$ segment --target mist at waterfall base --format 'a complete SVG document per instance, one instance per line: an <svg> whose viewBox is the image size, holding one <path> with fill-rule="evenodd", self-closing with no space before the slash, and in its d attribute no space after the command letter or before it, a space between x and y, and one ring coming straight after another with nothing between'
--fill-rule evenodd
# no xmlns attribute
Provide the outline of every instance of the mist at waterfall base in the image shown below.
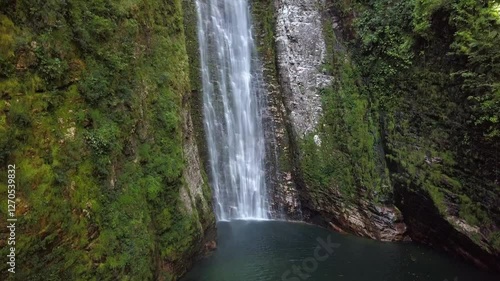
<svg viewBox="0 0 500 281"><path fill-rule="evenodd" d="M199 261L181 281L331 281L335 280L346 281L486 281L500 280L499 276L491 275L461 261L447 255L413 243L388 243L332 232L322 228L306 224L278 221L237 221L218 222L218 247L209 257Z"/></svg>

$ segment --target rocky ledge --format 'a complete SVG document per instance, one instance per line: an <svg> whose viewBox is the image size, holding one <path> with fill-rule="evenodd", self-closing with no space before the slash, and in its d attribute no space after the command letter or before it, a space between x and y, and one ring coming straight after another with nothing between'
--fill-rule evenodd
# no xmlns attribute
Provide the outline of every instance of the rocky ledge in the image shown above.
<svg viewBox="0 0 500 281"><path fill-rule="evenodd" d="M304 196L310 197L304 205L307 207L306 215L306 220L323 225L339 232L353 233L360 236L382 241L398 241L409 240L407 233L407 227L403 220L402 214L398 208L390 204L385 204L375 203L366 198L350 199L345 198L336 188L332 188L331 193L322 195L321 197L312 198L308 195Z"/></svg>
<svg viewBox="0 0 500 281"><path fill-rule="evenodd" d="M500 272L500 253L492 247L483 231L477 227L467 224L464 220L452 215L442 214L436 206L428 194L423 190L416 188L411 189L403 186L396 187L396 203L404 214L406 222L408 226L408 234L414 240L445 251L463 258L472 262L480 267Z"/></svg>

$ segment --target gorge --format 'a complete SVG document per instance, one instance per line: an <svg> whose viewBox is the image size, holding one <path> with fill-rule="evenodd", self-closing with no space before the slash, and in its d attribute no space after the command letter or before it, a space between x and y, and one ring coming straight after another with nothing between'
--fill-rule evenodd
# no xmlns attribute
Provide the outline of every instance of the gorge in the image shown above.
<svg viewBox="0 0 500 281"><path fill-rule="evenodd" d="M442 0L118 0L65 1L5 0L0 7L0 174L7 175L8 164L16 164L17 270L5 280L183 280L187 281L284 280L496 280L500 271L500 160L500 102L499 98L500 8L498 1ZM0 255L6 258L8 230L3 219L0 223ZM0 194L7 199L7 181L1 176ZM328 255L315 255L320 246ZM7 217L7 207L1 207L2 218ZM1 263L2 277L8 265Z"/></svg>

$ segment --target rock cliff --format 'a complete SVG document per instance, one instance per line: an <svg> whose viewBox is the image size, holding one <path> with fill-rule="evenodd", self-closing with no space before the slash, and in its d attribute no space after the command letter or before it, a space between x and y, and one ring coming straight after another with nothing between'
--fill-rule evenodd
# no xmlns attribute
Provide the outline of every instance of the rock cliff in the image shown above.
<svg viewBox="0 0 500 281"><path fill-rule="evenodd" d="M16 271L16 280L176 280L205 248L213 232L215 221L212 211L210 190L202 169L192 118L193 88L190 84L184 20L182 1L35 1L4 1L0 8L0 162L0 173L6 175L7 164L15 164L18 182L16 188L17 250L19 265ZM0 239L1 256L7 256L6 239ZM3 199L7 197L6 181L2 181L0 189ZM1 221L1 235L5 238L5 221ZM6 217L6 208L1 208L1 218ZM2 263L0 270L6 273L6 264Z"/></svg>
<svg viewBox="0 0 500 281"><path fill-rule="evenodd" d="M458 255L481 266L498 270L498 183L494 172L499 163L494 161L496 144L489 137L482 138L477 134L483 129L446 119L436 119L437 110L470 112L469 104L457 96L468 94L466 90L456 87L463 81L456 81L450 73L464 67L467 58L450 58L441 54L453 52L453 37L442 37L429 44L429 38L416 31L412 25L419 21L410 19L424 9L413 1L391 5L389 0L367 4L355 1L276 0L271 5L256 1L256 29L260 39L260 53L264 60L266 81L272 86L270 107L283 140L277 140L282 180L286 185L280 187L283 194L298 194L299 201L286 203L300 209L302 218L332 228L376 239L392 241L412 239ZM470 160L458 149L469 139L455 134L460 127L481 144L475 147L464 147L477 160ZM443 29L444 34L453 33L454 28L466 28L430 19L428 28ZM461 8L444 5L431 12L446 18ZM439 97L431 92L439 88L448 95ZM450 85L458 95L451 93L439 83ZM438 69L436 65L448 65L449 69ZM456 116L464 120L471 117L465 114ZM478 178L479 173L486 175L483 180ZM423 85L418 78L428 83Z"/></svg>
<svg viewBox="0 0 500 281"><path fill-rule="evenodd" d="M341 79L328 70L329 57L324 27L325 21L323 12L325 5L324 1L284 1L274 1L275 17L275 35L276 65L279 78L281 101L286 109L286 119L289 124L287 134L291 137L288 147L291 151L288 161L292 163L293 171L290 175L299 192L304 218L339 230L352 232L360 235L382 240L401 240L405 237L406 227L397 208L390 204L374 203L363 195L364 191L358 193L359 198L353 199L340 191L344 188L333 182L322 190L318 191L304 170L310 167L304 167L304 154L310 153L309 148L303 145L311 140L312 149L318 153L328 153L321 147L328 146L328 141L322 142L323 137L330 138L322 129L323 123L324 89L331 87L334 79ZM329 158L324 161L335 161L335 159ZM320 161L319 157L311 161Z"/></svg>

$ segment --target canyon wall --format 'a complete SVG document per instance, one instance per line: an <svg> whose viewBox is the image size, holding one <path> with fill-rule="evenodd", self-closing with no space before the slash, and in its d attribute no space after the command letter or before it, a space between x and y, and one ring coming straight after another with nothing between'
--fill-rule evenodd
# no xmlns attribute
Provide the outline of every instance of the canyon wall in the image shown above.
<svg viewBox="0 0 500 281"><path fill-rule="evenodd" d="M499 193L499 111L493 90L497 89L499 32L482 32L498 26L493 7L457 0L454 6L445 1L429 6L417 1L376 0L371 2L351 0L252 0L251 6L268 106L264 116L268 155L266 163L276 217L309 221L340 231L385 241L414 240L453 253L486 268L500 270ZM203 125L194 1L65 1L6 1L0 9L0 173L5 175L8 163L17 165L16 208L19 257L23 264L16 277L23 280L121 279L176 280L212 243L215 222L211 204L211 194L204 167L208 165ZM0 239L1 255L7 256L6 239ZM6 181L0 183L0 196L7 197ZM0 234L5 238L7 228L2 220ZM5 217L7 208L1 208L0 213Z"/></svg>
<svg viewBox="0 0 500 281"><path fill-rule="evenodd" d="M190 11L183 11L182 1L69 1L6 1L0 8L0 127L0 173L6 175L7 164L16 164L17 267L16 280L177 280L204 250L206 241L213 238L215 219L212 211L210 189L204 174L197 144L196 131L191 117L196 108L192 97L196 95L190 79L183 14L193 13L193 6L184 6ZM7 256L5 224L3 219L0 242L1 256ZM0 193L3 198L7 198L6 180L1 182ZM6 272L6 263L1 263L0 270ZM2 218L6 217L6 207L1 209Z"/></svg>
<svg viewBox="0 0 500 281"><path fill-rule="evenodd" d="M278 139L279 168L285 184L281 193L298 195L298 202L284 200L278 196L276 200L301 209L300 218L337 230L386 241L411 240L428 244L460 256L483 267L499 270L498 220L499 184L494 172L498 170L498 146L497 123L489 123L493 127L475 126L471 111L474 106L463 98L473 94L459 83L466 83L452 75L454 71L468 71L468 57L458 53L453 56L443 55L455 51L452 34L457 27L426 14L428 33L423 34L415 18L426 8L413 1L396 4L389 0L376 1L370 5L354 1L296 0L275 0L270 4L265 1L254 1L255 26L266 71L264 76L270 87L270 106L274 121L282 139ZM446 18L458 8L445 5L429 12ZM484 129L491 133L490 137L479 137ZM438 28L445 35L433 40ZM475 138L475 145L470 145L470 138ZM439 70L439 64L448 66Z"/></svg>

